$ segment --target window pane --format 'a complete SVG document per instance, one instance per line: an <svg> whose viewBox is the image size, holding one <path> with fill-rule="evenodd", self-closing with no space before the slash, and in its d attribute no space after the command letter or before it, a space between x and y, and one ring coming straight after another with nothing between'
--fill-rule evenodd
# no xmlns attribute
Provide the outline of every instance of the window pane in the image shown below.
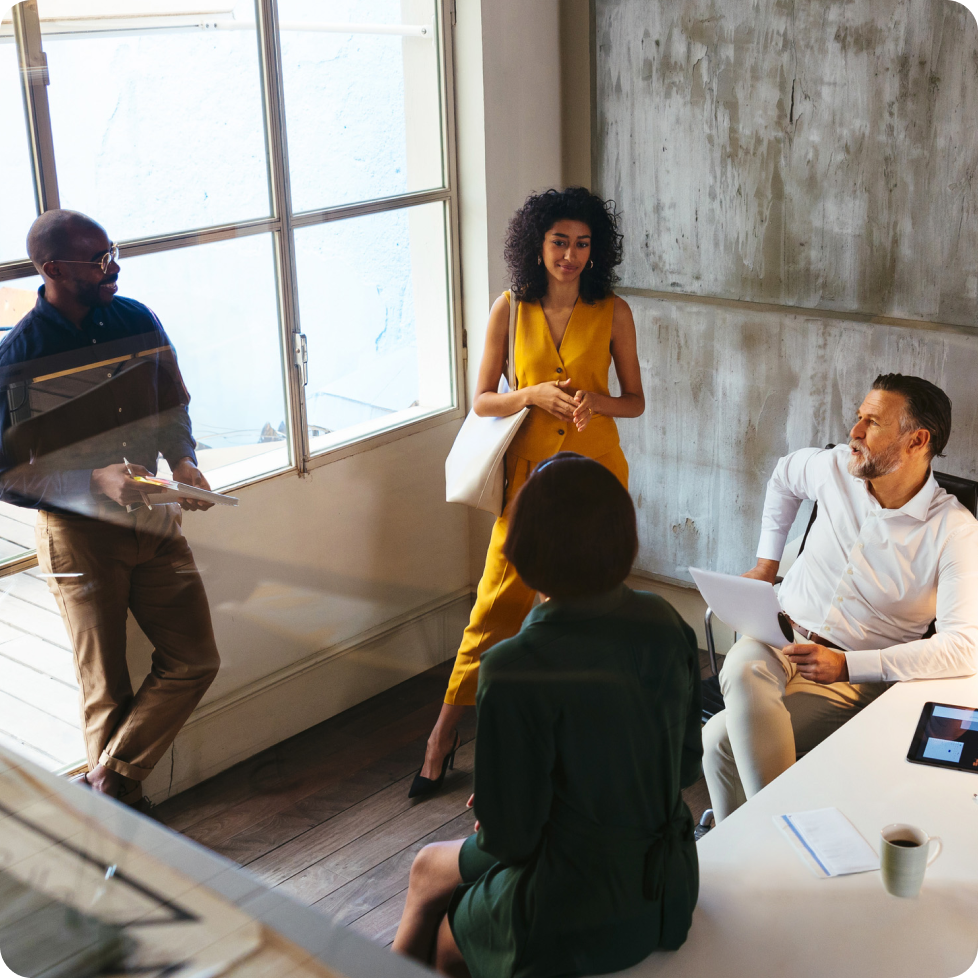
<svg viewBox="0 0 978 978"><path fill-rule="evenodd" d="M306 395L312 451L321 451L373 431L386 428L451 405L450 341L445 209L441 202L299 229L295 231L301 327L308 340L309 378Z"/></svg>
<svg viewBox="0 0 978 978"><path fill-rule="evenodd" d="M255 14L252 0L237 3L233 15L182 17L134 17L111 21L133 32L107 36L79 33L97 27L98 21L77 22L70 33L56 21L46 21L43 2L40 11L50 75L49 98L62 206L86 212L123 240L257 218L270 214ZM208 21L230 28L234 23L250 25L245 29L174 29L190 21ZM85 4L94 17L98 3ZM161 5L143 4L149 14ZM214 8L214 3L201 3L201 9Z"/></svg>
<svg viewBox="0 0 978 978"><path fill-rule="evenodd" d="M11 27L8 22L0 31L0 144L3 148L0 156L0 262L19 259L26 256L26 238L29 227L37 215L34 195L33 180L17 53L12 37L6 36ZM2 16L10 17L10 13L0 0L0 10L6 11Z"/></svg>
<svg viewBox="0 0 978 978"><path fill-rule="evenodd" d="M8 331L34 306L37 296L37 290L42 283L42 278L38 275L27 278L5 281L0 281L0 343L6 336Z"/></svg>
<svg viewBox="0 0 978 978"><path fill-rule="evenodd" d="M293 207L297 212L443 186L438 54L434 0L280 0L280 13L286 110ZM342 31L345 24L356 24L358 32Z"/></svg>
<svg viewBox="0 0 978 978"><path fill-rule="evenodd" d="M36 510L14 506L5 502L0 502L0 564L23 556L35 548L34 537ZM35 304L37 290L42 281L40 276L0 282L0 344L4 341L11 330Z"/></svg>
<svg viewBox="0 0 978 978"><path fill-rule="evenodd" d="M288 427L274 266L272 235L258 235L122 260L119 292L147 304L158 315L177 352L182 376L191 396L190 413L198 448L199 464L215 487L245 481L289 465Z"/></svg>

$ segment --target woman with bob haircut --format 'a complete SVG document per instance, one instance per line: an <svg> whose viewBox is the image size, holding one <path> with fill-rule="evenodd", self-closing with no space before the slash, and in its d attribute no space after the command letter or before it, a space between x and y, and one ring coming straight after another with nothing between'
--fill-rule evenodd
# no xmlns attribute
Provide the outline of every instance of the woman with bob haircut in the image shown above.
<svg viewBox="0 0 978 978"><path fill-rule="evenodd" d="M623 583L637 551L635 512L628 493L610 470L580 455L561 453L539 465L515 498L504 552L527 584L541 592L542 602L529 613L518 635L497 644L484 655L478 685L474 795L476 834L464 840L434 843L421 850L412 866L406 905L392 949L434 965L442 974L480 978L542 978L604 973L632 966L656 949L677 949L686 938L698 892L698 868L691 815L680 792L699 777L702 753L700 684L696 636L664 598L631 590Z"/></svg>
<svg viewBox="0 0 978 978"><path fill-rule="evenodd" d="M470 620L462 639L439 718L428 739L424 762L410 789L410 797L429 795L441 785L458 743L457 725L466 707L474 705L481 655L486 649L516 633L532 605L535 591L523 582L504 553L511 500L537 463L564 449L598 460L627 487L628 466L620 447L615 418L640 416L645 407L633 319L627 303L612 293L616 266L622 261L621 239L613 206L582 187L531 195L510 222L504 250L518 307L515 342L516 391L497 393L499 378L507 369L511 293L507 291L492 305L473 407L480 416L503 417L530 408L506 455L506 504L494 527ZM608 374L613 361L621 390L618 396L609 395Z"/></svg>

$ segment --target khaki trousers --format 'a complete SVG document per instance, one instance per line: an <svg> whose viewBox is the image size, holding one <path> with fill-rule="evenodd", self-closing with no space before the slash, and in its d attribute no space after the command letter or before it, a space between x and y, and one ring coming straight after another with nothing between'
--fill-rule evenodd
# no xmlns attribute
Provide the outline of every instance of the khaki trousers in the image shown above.
<svg viewBox="0 0 978 978"><path fill-rule="evenodd" d="M780 651L751 638L741 638L727 653L719 676L726 709L712 717L703 729L704 770L715 817L718 823L793 764L797 756L809 751L885 690L886 684L851 684L845 681L824 686L802 677L795 666ZM796 641L807 641L796 634Z"/></svg>
<svg viewBox="0 0 978 978"><path fill-rule="evenodd" d="M39 513L35 531L41 572L55 576L47 578L72 641L79 688L82 724L90 770L100 763L127 778L144 780L171 743L216 675L219 663L206 594L188 544L181 531L181 508L175 504L138 509L130 515L117 508L111 522L75 515ZM154 646L151 671L134 695L126 658L126 625L128 609Z"/></svg>

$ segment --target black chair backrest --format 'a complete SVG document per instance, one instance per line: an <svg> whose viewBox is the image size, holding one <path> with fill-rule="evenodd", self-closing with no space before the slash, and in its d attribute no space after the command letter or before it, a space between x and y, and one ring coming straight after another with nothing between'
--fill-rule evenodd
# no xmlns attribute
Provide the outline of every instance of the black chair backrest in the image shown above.
<svg viewBox="0 0 978 978"><path fill-rule="evenodd" d="M955 496L972 514L978 517L978 482L964 478L934 471L933 474L939 486L949 493Z"/></svg>

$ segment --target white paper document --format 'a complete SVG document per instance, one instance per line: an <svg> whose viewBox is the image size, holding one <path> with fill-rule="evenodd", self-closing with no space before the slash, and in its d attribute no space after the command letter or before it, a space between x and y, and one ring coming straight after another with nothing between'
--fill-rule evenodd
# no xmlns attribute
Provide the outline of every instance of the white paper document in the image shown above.
<svg viewBox="0 0 978 978"><path fill-rule="evenodd" d="M239 501L237 497L204 489L157 477L135 476L133 480L146 486L145 493L151 503L163 503L176 502L185 498L198 500L220 505L237 506Z"/></svg>
<svg viewBox="0 0 978 978"><path fill-rule="evenodd" d="M843 813L834 807L810 811L774 816L774 821L785 834L805 863L821 878L872 871L880 868L879 856Z"/></svg>
<svg viewBox="0 0 978 978"><path fill-rule="evenodd" d="M782 632L777 617L781 609L774 587L769 582L690 567L690 572L705 601L719 619L737 632L753 638L779 649L783 648L789 641Z"/></svg>

